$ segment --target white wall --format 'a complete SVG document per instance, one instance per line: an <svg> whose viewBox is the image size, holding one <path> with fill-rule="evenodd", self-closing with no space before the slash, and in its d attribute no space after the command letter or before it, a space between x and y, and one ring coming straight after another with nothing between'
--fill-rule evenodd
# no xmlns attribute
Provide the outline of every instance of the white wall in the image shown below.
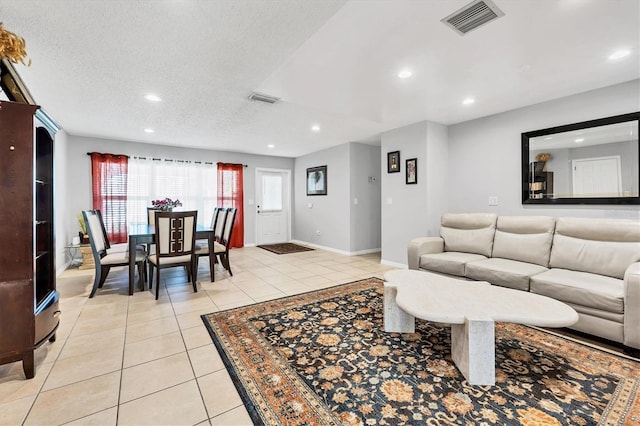
<svg viewBox="0 0 640 426"><path fill-rule="evenodd" d="M245 244L250 245L255 244L255 189L255 167L293 170L293 159L281 157L263 156L231 152L184 148L76 136L68 136L66 162L67 173L65 186L67 193L63 199L66 204L66 210L63 216L58 215L58 221L63 220L64 228L57 237L61 243L68 243L78 232L75 215L82 210L92 208L91 181L91 164L88 152L98 152L136 156L189 160L193 161L242 163L248 166L244 168L244 176Z"/></svg>
<svg viewBox="0 0 640 426"><path fill-rule="evenodd" d="M640 206L566 206L523 205L521 201L521 133L541 129L611 116L640 110L640 79L555 100L454 125L449 127L449 170L446 179L449 184L449 212L494 212L501 215L531 215L638 218L640 214ZM498 196L499 206L488 206L488 196Z"/></svg>
<svg viewBox="0 0 640 426"><path fill-rule="evenodd" d="M381 211L380 207L381 185L380 179L381 173L380 147L350 142L350 253L379 250L381 246Z"/></svg>
<svg viewBox="0 0 640 426"><path fill-rule="evenodd" d="M349 207L350 191L350 153L349 144L344 144L339 146L323 150L304 156L295 159L294 187L294 212L295 222L293 239L337 250L344 252L350 252L350 211ZM306 196L306 168L327 165L327 196Z"/></svg>
<svg viewBox="0 0 640 426"><path fill-rule="evenodd" d="M69 194L74 190L70 186L68 176L69 167L68 158L68 135L64 130L60 130L56 134L54 142L54 224L56 259L56 264L55 266L57 274L63 272L66 266L70 261L67 251L64 247L70 242L73 235L69 236L67 230L72 228L75 221L75 212L71 210L68 201ZM74 235L77 235L77 230Z"/></svg>

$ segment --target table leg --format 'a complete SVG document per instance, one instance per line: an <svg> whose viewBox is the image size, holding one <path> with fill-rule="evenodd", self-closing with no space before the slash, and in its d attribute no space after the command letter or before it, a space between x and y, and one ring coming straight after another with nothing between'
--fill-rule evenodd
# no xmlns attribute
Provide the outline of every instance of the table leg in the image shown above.
<svg viewBox="0 0 640 426"><path fill-rule="evenodd" d="M464 376L471 385L495 385L495 332L494 321L489 319L472 319L466 318L464 324L451 324L451 348L452 358L455 363Z"/></svg>
<svg viewBox="0 0 640 426"><path fill-rule="evenodd" d="M136 245L137 247L136 239L130 236L129 239L129 295L133 295L134 291L135 264L136 254Z"/></svg>
<svg viewBox="0 0 640 426"><path fill-rule="evenodd" d="M384 285L384 297L383 301L384 307L384 328L385 332L411 333L415 333L415 317L403 311L396 303L397 287L392 284L385 282Z"/></svg>

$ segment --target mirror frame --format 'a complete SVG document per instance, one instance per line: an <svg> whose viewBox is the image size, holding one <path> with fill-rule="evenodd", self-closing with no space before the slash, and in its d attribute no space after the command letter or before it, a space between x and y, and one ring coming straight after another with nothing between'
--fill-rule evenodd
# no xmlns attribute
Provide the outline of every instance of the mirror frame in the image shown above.
<svg viewBox="0 0 640 426"><path fill-rule="evenodd" d="M576 123L527 132L521 134L521 142L522 204L533 204L590 205L601 204L624 205L640 205L640 196L636 197L587 197L565 198L529 198L529 167L531 159L529 157L529 147L531 138L595 127L637 120L639 120L638 130L640 133L640 111L631 113L619 115ZM640 153L638 160L640 164Z"/></svg>

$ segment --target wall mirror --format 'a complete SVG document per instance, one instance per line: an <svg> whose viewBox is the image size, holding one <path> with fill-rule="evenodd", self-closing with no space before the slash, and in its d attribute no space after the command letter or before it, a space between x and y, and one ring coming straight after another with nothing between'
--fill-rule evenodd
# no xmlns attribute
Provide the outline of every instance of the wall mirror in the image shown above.
<svg viewBox="0 0 640 426"><path fill-rule="evenodd" d="M639 132L640 112L626 114L522 133L521 145L522 153L522 204L640 204L639 188L640 182L640 146L638 136Z"/></svg>

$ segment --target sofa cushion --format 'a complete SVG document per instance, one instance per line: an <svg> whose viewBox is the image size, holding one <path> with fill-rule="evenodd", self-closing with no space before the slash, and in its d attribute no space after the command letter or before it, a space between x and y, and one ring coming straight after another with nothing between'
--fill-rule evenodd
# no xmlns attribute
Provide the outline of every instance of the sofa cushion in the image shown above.
<svg viewBox="0 0 640 426"><path fill-rule="evenodd" d="M543 216L500 216L497 221L497 226L494 239L492 257L507 259L536 264L546 268L549 264L549 259L555 224L555 218Z"/></svg>
<svg viewBox="0 0 640 426"><path fill-rule="evenodd" d="M479 254L485 256L491 256L497 216L494 214L483 214L446 214L442 216L440 234L444 241L445 245L444 250L448 252L459 252Z"/></svg>
<svg viewBox="0 0 640 426"><path fill-rule="evenodd" d="M487 281L492 284L519 290L529 291L530 276L547 271L546 267L535 264L500 258L492 258L471 262L466 264L466 277L481 281Z"/></svg>
<svg viewBox="0 0 640 426"><path fill-rule="evenodd" d="M539 294L554 298L561 301L615 313L624 313L624 280L586 272L573 271L564 269L551 269L543 273L531 277L530 292Z"/></svg>
<svg viewBox="0 0 640 426"><path fill-rule="evenodd" d="M592 273L622 279L628 266L635 262L640 261L640 227L636 221L574 218L558 218L551 252L550 263L551 267Z"/></svg>
<svg viewBox="0 0 640 426"><path fill-rule="evenodd" d="M420 259L420 263L419 265L421 269L463 277L465 276L465 265L469 262L485 259L487 258L481 255L468 253L454 252L445 252L441 253L421 255Z"/></svg>

